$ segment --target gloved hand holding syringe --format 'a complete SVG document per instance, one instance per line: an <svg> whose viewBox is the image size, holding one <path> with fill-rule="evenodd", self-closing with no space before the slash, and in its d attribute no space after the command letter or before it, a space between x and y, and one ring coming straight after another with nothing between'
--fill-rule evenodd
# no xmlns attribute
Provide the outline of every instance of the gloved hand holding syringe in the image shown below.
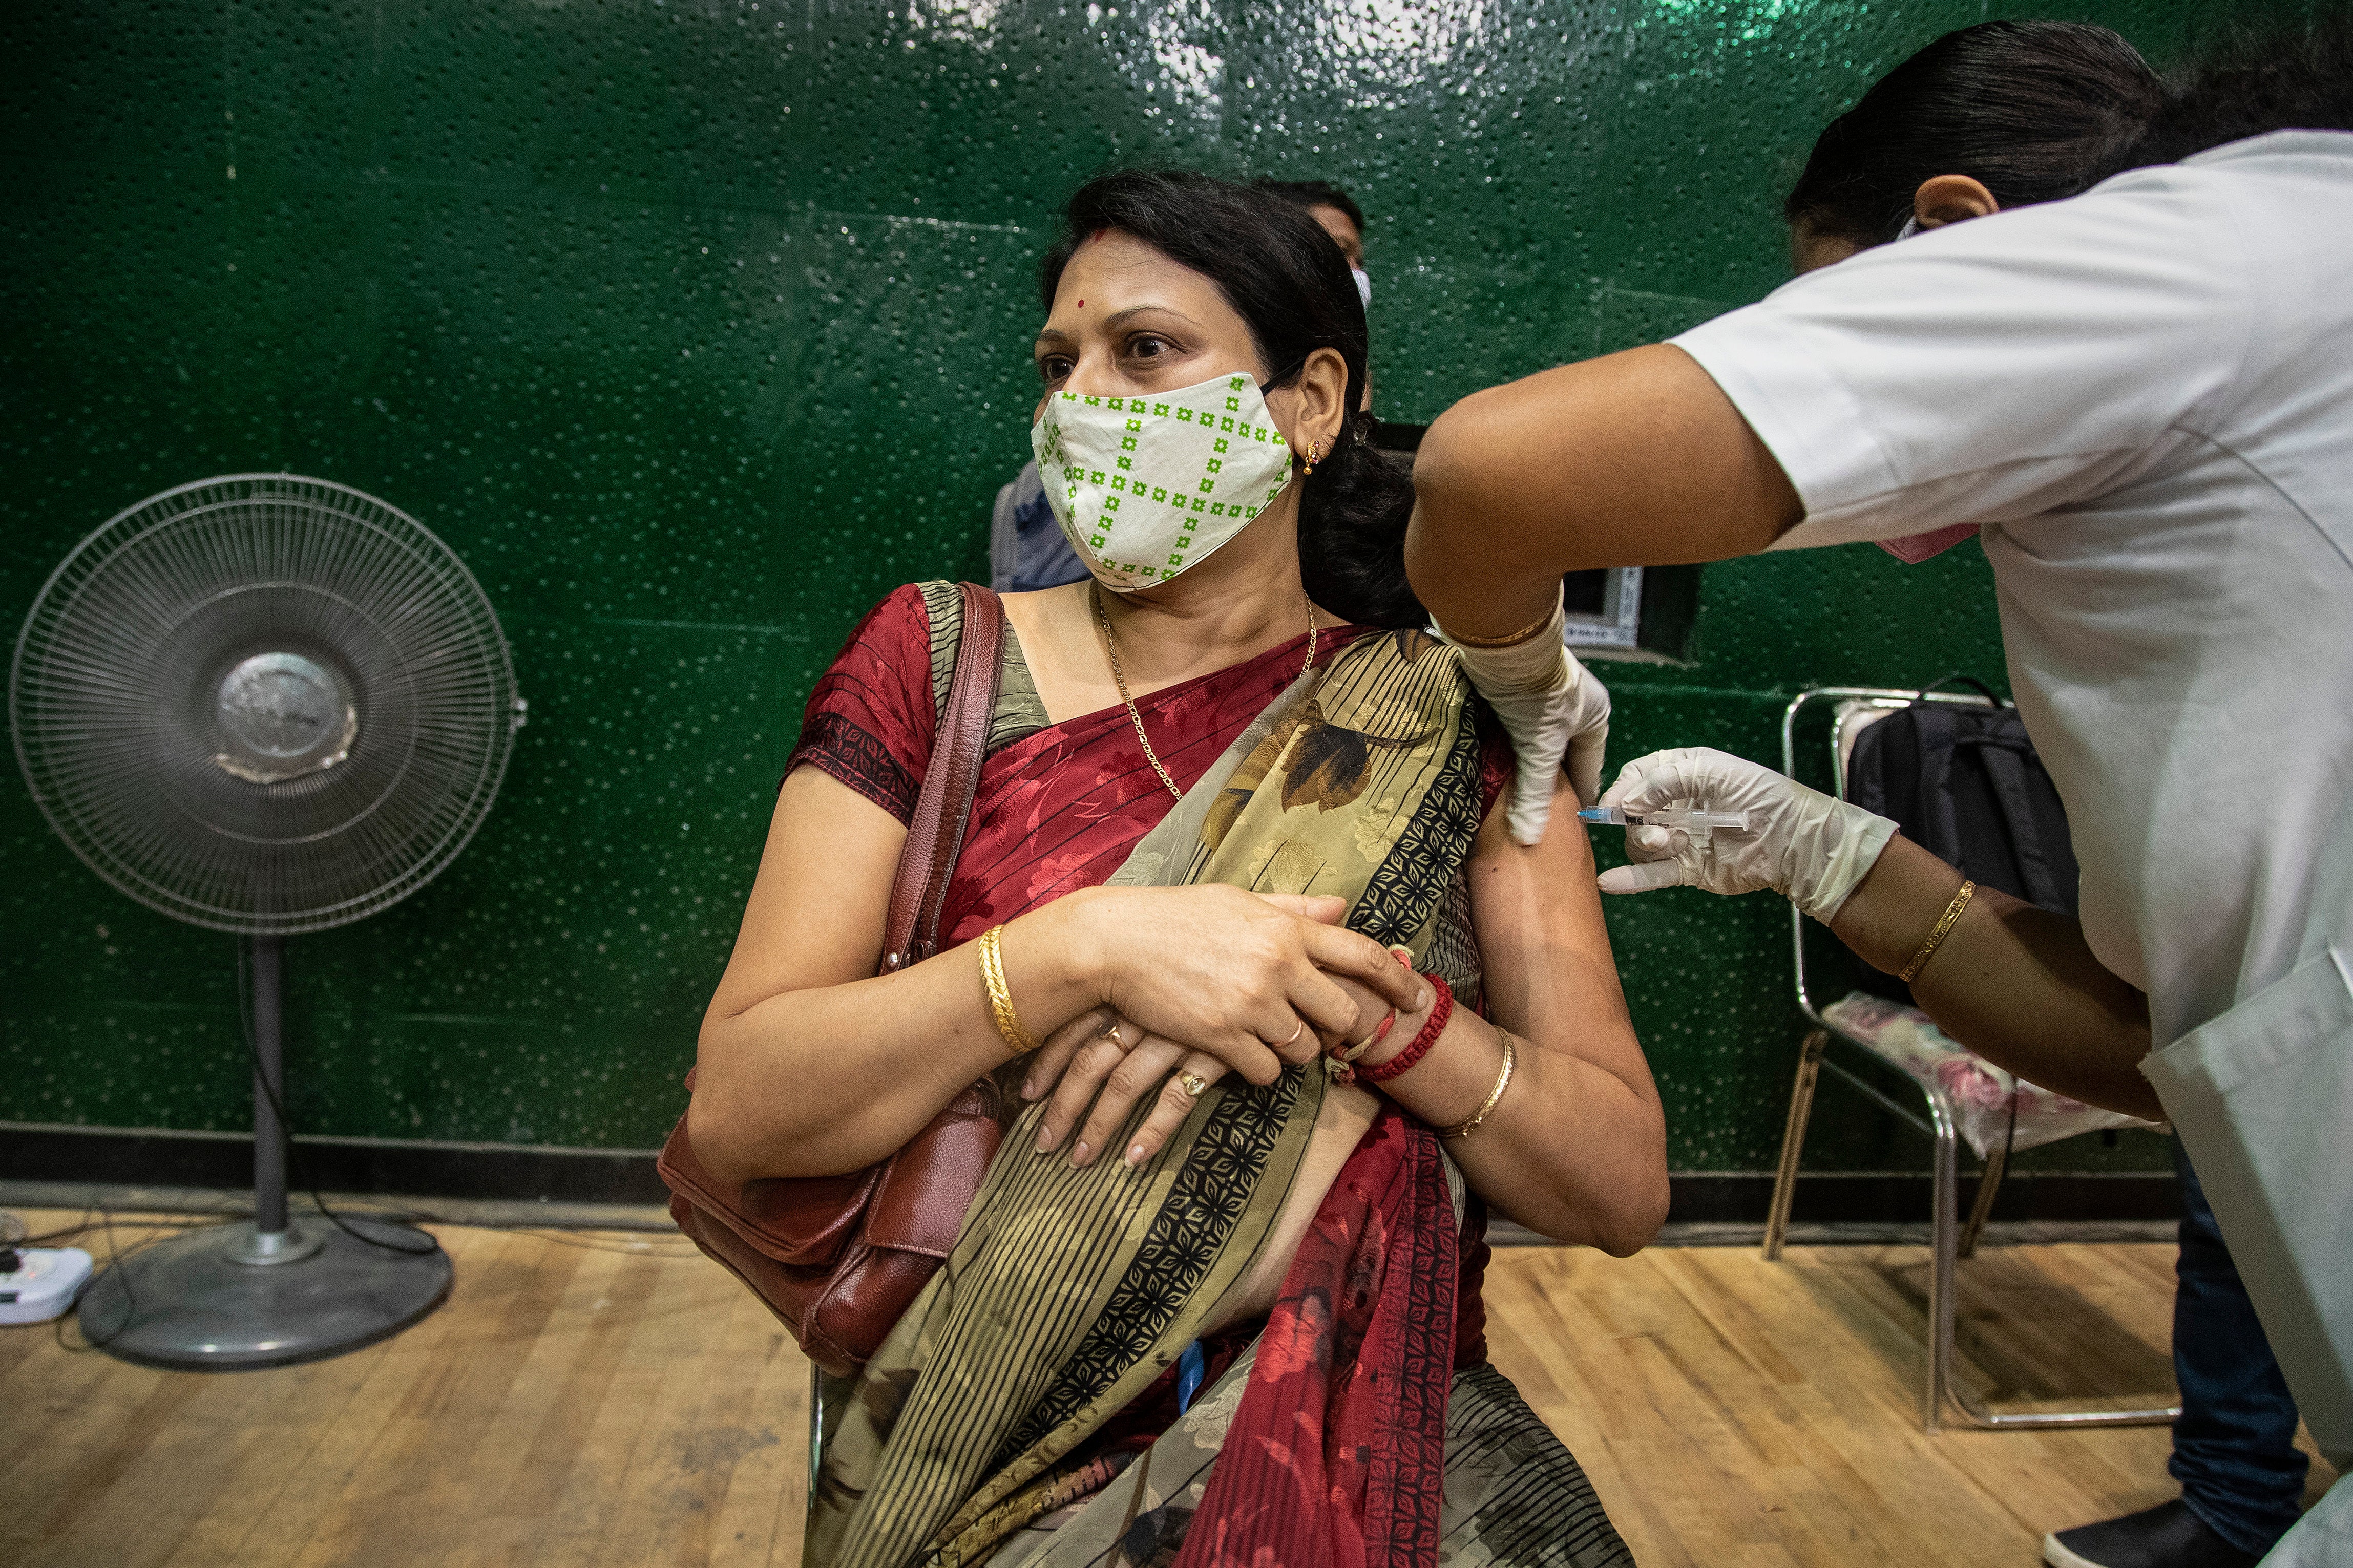
<svg viewBox="0 0 2353 1568"><path fill-rule="evenodd" d="M1769 768L1712 749L1683 748L1651 753L1627 765L1596 806L1578 813L1586 821L1626 825L1629 864L1601 872L1599 884L1605 893L1633 893L1676 886L1693 886L1725 895L1768 889L1785 893L1808 915L1827 922L1871 868L1896 830L1894 822L1796 783Z"/></svg>

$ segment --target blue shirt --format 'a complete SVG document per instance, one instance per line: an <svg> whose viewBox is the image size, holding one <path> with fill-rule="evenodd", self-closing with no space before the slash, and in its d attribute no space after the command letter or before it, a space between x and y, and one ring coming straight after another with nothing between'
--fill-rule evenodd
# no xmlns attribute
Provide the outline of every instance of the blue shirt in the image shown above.
<svg viewBox="0 0 2353 1568"><path fill-rule="evenodd" d="M1050 507L1037 464L1033 459L998 493L993 512L990 544L991 587L998 592L1024 592L1057 586L1084 579L1089 574L1068 542Z"/></svg>

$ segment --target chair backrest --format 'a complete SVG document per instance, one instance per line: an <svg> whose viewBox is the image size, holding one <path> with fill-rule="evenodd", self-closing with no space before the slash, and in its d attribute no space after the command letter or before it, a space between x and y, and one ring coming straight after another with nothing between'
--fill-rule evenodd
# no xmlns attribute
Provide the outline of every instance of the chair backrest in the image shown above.
<svg viewBox="0 0 2353 1568"><path fill-rule="evenodd" d="M1846 799L1849 793L1849 767L1862 733L1885 718L1920 703L1986 710L2009 707L1980 694L1902 689L1826 687L1802 690L1784 710L1781 725L1782 772L1790 777L1798 777L1797 733L1801 717L1826 705L1831 709L1828 750L1834 793ZM1795 992L1800 1010L1817 1026L1827 1026L1810 994L1807 950L1807 917L1791 905Z"/></svg>
<svg viewBox="0 0 2353 1568"><path fill-rule="evenodd" d="M1835 791L1841 798L1847 798L1849 771L1855 745L1865 729L1907 705L1903 701L1882 698L1844 700L1837 704L1832 712L1832 738Z"/></svg>

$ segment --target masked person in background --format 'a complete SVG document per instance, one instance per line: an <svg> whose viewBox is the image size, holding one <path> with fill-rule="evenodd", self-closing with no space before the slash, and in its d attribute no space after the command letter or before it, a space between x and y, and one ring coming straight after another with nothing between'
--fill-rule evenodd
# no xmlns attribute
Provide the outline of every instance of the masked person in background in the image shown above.
<svg viewBox="0 0 2353 1568"><path fill-rule="evenodd" d="M1752 814L1749 832L1630 844L1643 863L1609 874L1610 886L1780 889L1880 969L1903 973L1944 1031L2019 1076L2101 1106L2176 1122L2306 1421L2340 1472L2353 1458L2353 20L2342 17L2186 72L2105 166L2125 171L2081 195L2009 210L1997 182L1930 179L1886 200L1863 238L1953 216L1940 201L1977 200L1985 215L1862 251L1665 344L1554 371L1471 397L1439 419L1420 450L1409 557L1416 587L1450 627L1492 633L1531 612L1564 569L1718 559L1758 550L1875 540L1912 560L1981 530L2021 711L2066 804L2081 872L2081 924L1979 889L1876 819L1722 753L1666 753L1632 763L1609 798L1635 811L1672 800ZM2353 1562L2353 1489L2340 1481L2271 1552L2295 1568ZM2205 1558L2100 1556L2052 1541L2054 1562L2225 1561L2179 1532L2155 1545L2207 1552Z"/></svg>
<svg viewBox="0 0 2353 1568"><path fill-rule="evenodd" d="M1365 214L1347 192L1336 185L1324 181L1281 181L1263 179L1254 182L1251 188L1284 198L1304 208L1341 250L1349 267L1361 300L1369 314L1372 289L1371 281L1365 267ZM1366 406L1369 406L1369 384Z"/></svg>
<svg viewBox="0 0 2353 1568"><path fill-rule="evenodd" d="M1060 1568L1129 1557L1177 1563L1608 1564L1629 1559L1576 1461L1485 1360L1479 1295L1487 1205L1547 1235L1624 1254L1650 1239L1667 1205L1662 1112L1617 984L1584 836L1559 830L1524 848L1506 829L1513 750L1473 694L1461 652L1426 634L1399 556L1411 489L1363 444L1364 307L1339 253L1297 206L1198 174L1106 174L1076 193L1043 271L1036 449L1086 583L1009 596L987 755L932 959L877 977L888 897L961 632L962 597L946 584L902 587L867 617L813 694L735 949L702 1029L689 1126L697 1156L720 1182L852 1172L892 1153L976 1078L997 1074L1012 1121L947 1260L867 1365L824 1458L806 1547L814 1568L899 1568L914 1563Z"/></svg>
<svg viewBox="0 0 2353 1568"><path fill-rule="evenodd" d="M998 592L1032 591L1084 580L1088 571L1064 536L1049 502L1034 458L999 492L993 510L990 544L991 586ZM1322 181L1282 182L1261 179L1250 187L1301 205L1334 241L1346 259L1361 300L1368 310L1372 286L1365 269L1364 234L1366 223L1361 208L1342 187ZM1369 379L1365 388L1366 406L1369 408Z"/></svg>

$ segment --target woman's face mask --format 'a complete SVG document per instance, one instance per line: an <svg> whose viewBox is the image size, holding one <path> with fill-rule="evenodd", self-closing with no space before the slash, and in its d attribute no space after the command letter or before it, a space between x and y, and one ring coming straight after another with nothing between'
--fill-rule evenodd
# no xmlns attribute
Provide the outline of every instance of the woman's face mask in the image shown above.
<svg viewBox="0 0 2353 1568"><path fill-rule="evenodd" d="M1115 396L1052 391L1031 435L1050 507L1079 557L1104 587L1132 593L1174 577L1234 537L1280 496L1292 479L1292 450L1272 422L1253 375L1229 373L1186 388L1146 395Z"/></svg>

